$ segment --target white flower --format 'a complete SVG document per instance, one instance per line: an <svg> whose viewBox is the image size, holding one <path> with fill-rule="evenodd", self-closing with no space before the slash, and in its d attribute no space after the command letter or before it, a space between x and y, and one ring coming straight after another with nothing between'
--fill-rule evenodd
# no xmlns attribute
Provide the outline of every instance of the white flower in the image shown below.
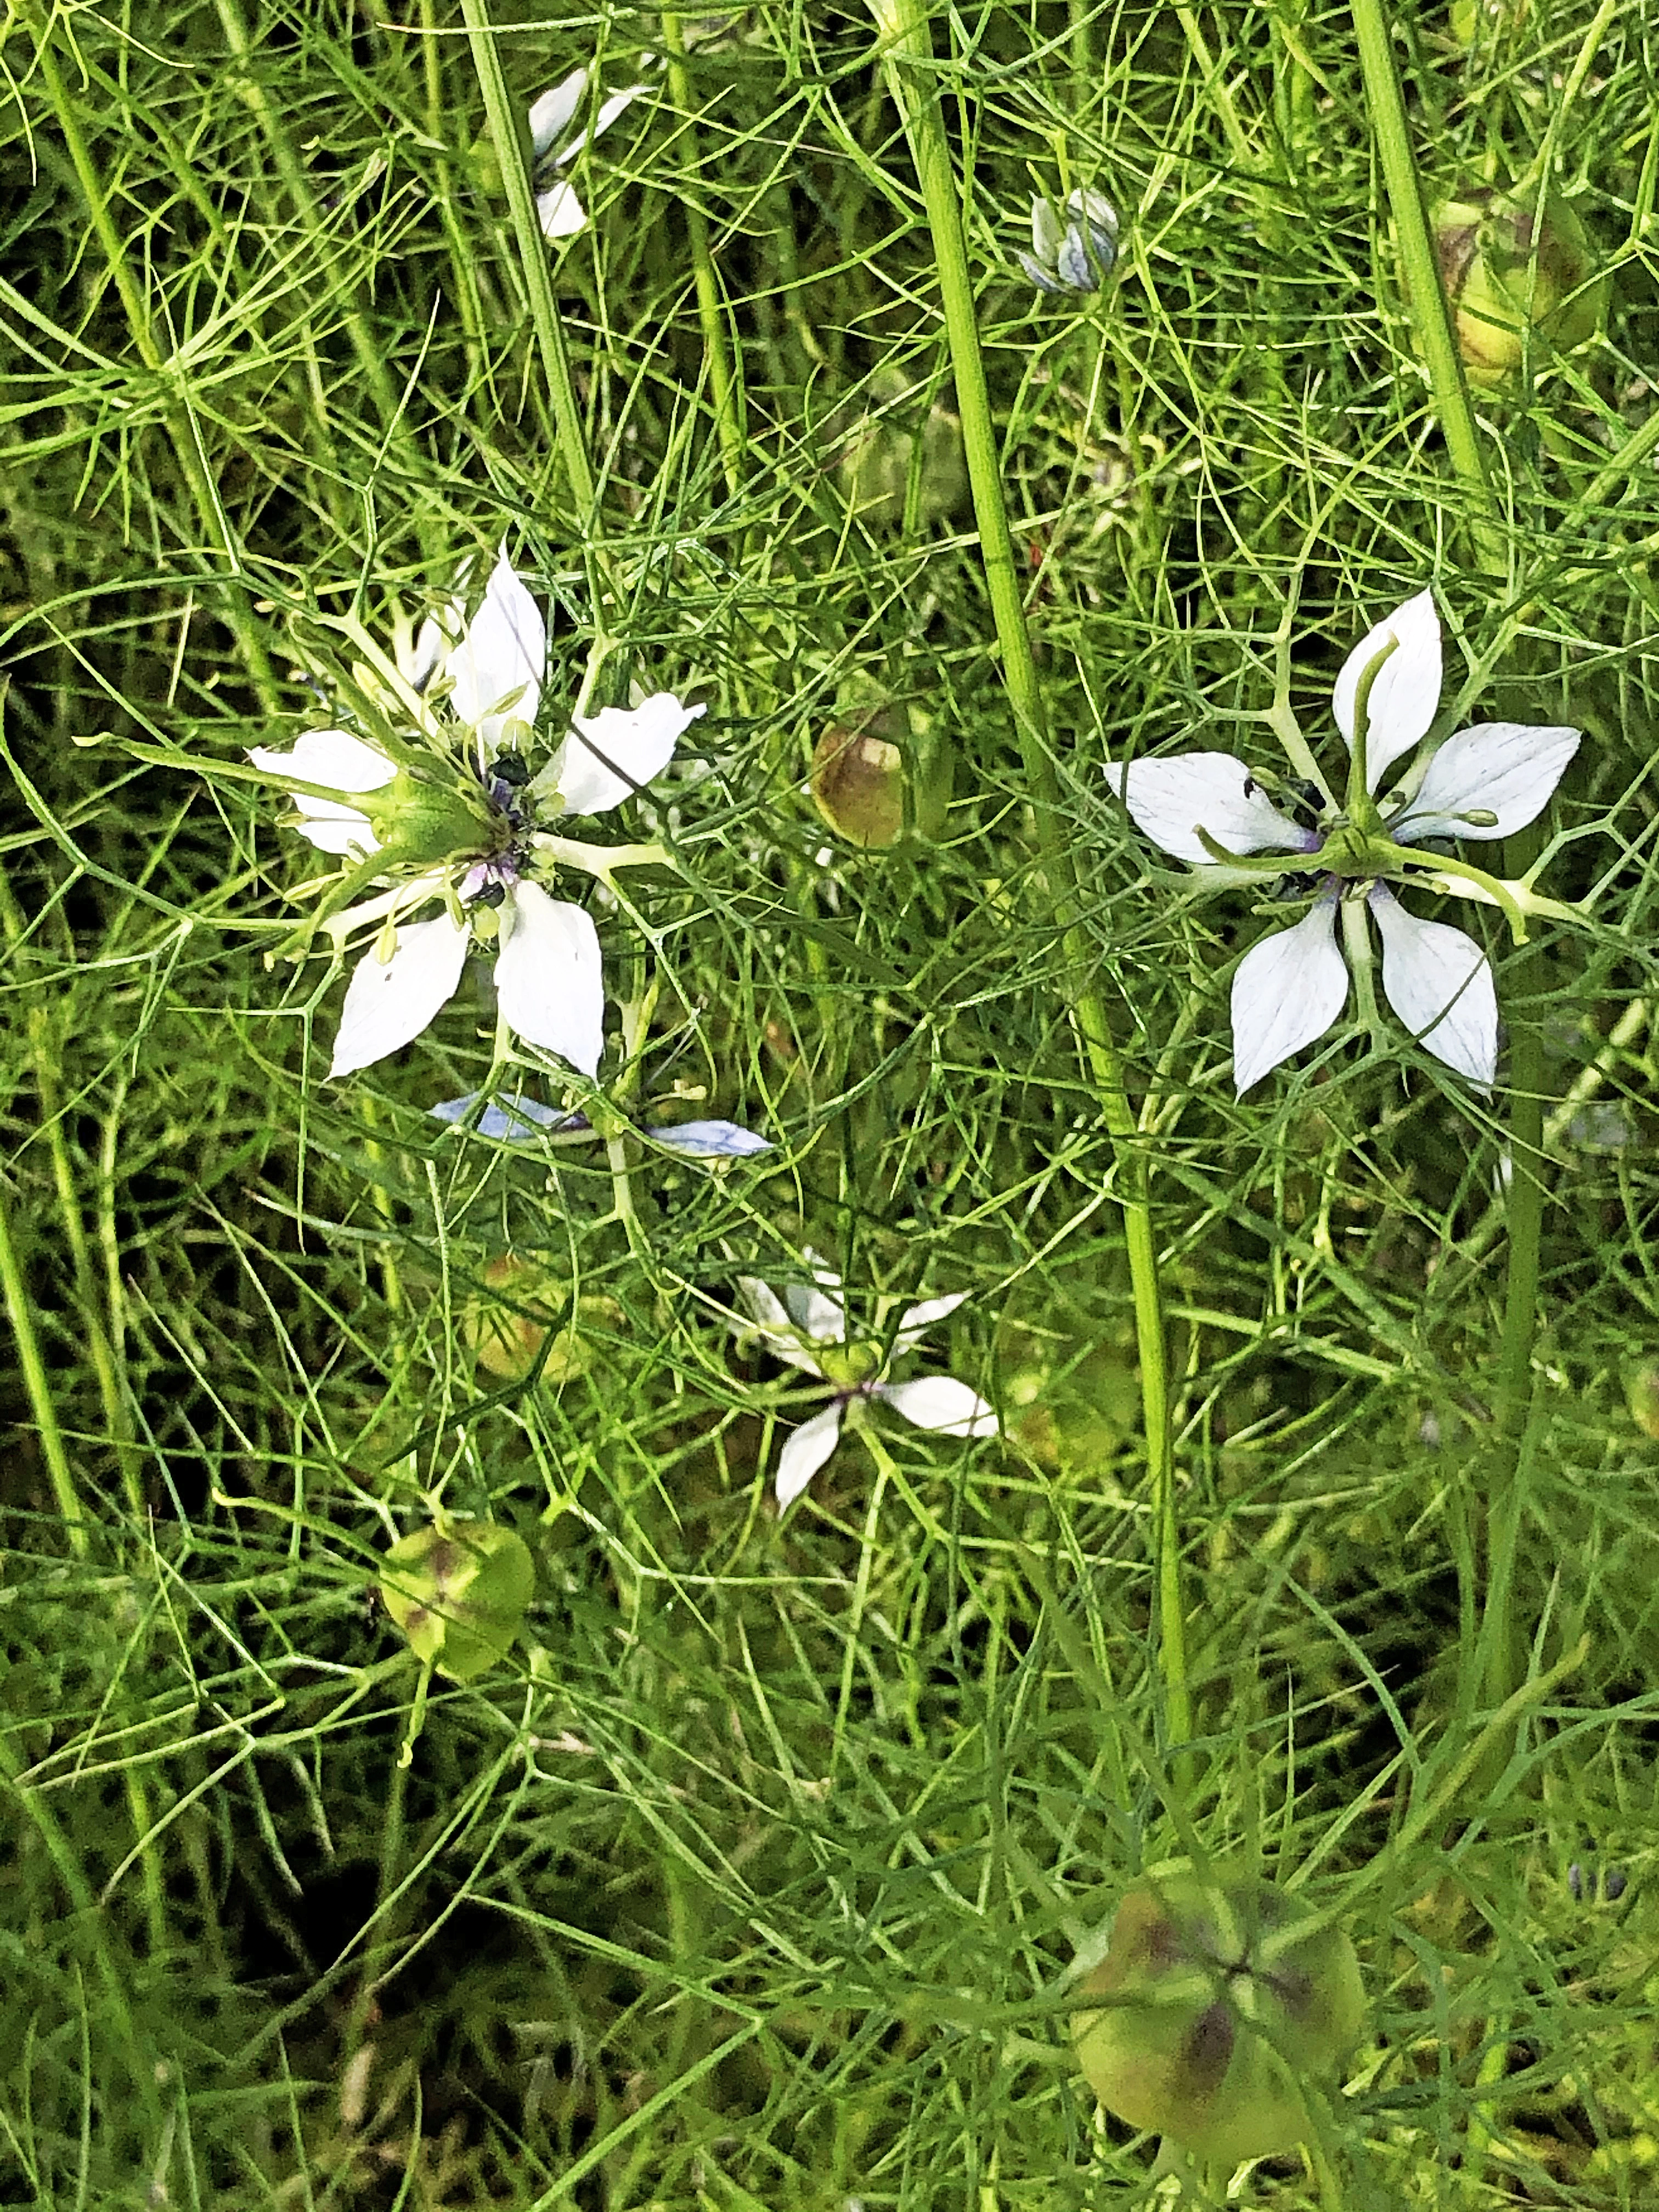
<svg viewBox="0 0 1659 2212"><path fill-rule="evenodd" d="M349 982L329 1073L339 1078L378 1061L420 1036L458 988L469 951L479 941L495 941L495 978L502 1016L520 1036L593 1077L602 1052L603 988L599 938L584 908L551 897L529 872L541 850L571 859L584 850L540 832L541 820L610 811L662 770L686 726L704 710L659 692L629 712L610 708L572 720L570 732L542 772L531 778L517 744L530 736L539 705L547 647L544 617L502 548L477 611L446 653L441 626L428 622L416 641L410 672L436 697L447 695L449 723L428 712L426 735L441 745L460 724L460 758L437 757L452 772L452 786L409 777L385 752L343 730L307 732L286 751L255 748L248 757L263 770L344 794L339 800L296 792L297 828L321 850L416 864L387 890L330 924L339 939L356 925L380 925ZM376 823L345 798L384 790L404 774L406 790ZM406 917L435 898L445 902L437 916L416 922Z"/></svg>
<svg viewBox="0 0 1659 2212"><path fill-rule="evenodd" d="M1285 1059L1327 1033L1346 1006L1350 978L1336 933L1342 902L1363 901L1381 934L1382 991L1394 1011L1428 1051L1476 1084L1489 1087L1496 1073L1498 1020L1492 972L1481 948L1461 929L1414 916L1388 888L1389 881L1462 893L1509 911L1559 911L1519 884L1500 883L1474 869L1413 849L1432 839L1498 840L1524 828L1541 812L1577 750L1582 732L1569 727L1486 723L1444 739L1418 776L1407 773L1380 796L1388 771L1425 738L1437 715L1442 684L1441 630L1427 590L1397 608L1350 653L1334 685L1334 713L1352 757L1345 811L1328 793L1316 827L1279 811L1239 759L1215 751L1109 766L1109 776L1139 829L1165 852L1190 863L1218 888L1307 883L1315 902L1295 927L1261 939L1237 964L1231 993L1235 1084L1241 1095ZM1240 857L1272 853L1296 856L1278 866Z"/></svg>
<svg viewBox="0 0 1659 2212"><path fill-rule="evenodd" d="M847 1407L855 1399L879 1400L921 1428L959 1437L995 1434L999 1425L994 1409L966 1384L950 1377L928 1377L896 1384L886 1380L891 1363L914 1349L929 1328L964 1302L965 1291L923 1301L903 1310L890 1349L849 1337L841 1279L809 1249L805 1255L813 1282L786 1285L781 1295L755 1278L738 1278L738 1287L750 1319L732 1323L740 1336L759 1336L775 1357L833 1389L834 1402L792 1433L781 1455L775 1485L779 1507L788 1507L836 1449Z"/></svg>
<svg viewBox="0 0 1659 2212"><path fill-rule="evenodd" d="M528 111L534 163L542 172L556 172L572 161L586 145L603 133L637 99L653 90L645 82L620 89L601 100L589 124L570 133L569 129L587 90L590 72L580 66L562 82L540 95ZM553 182L538 194L537 207L543 234L550 242L579 234L586 223L586 212L572 185L556 176Z"/></svg>
<svg viewBox="0 0 1659 2212"><path fill-rule="evenodd" d="M1063 218L1047 199L1033 197L1031 212L1032 253L1020 252L1017 257L1027 276L1043 292L1053 295L1066 290L1086 292L1098 289L1109 274L1116 258L1120 221L1116 210L1103 193L1084 188L1068 195Z"/></svg>

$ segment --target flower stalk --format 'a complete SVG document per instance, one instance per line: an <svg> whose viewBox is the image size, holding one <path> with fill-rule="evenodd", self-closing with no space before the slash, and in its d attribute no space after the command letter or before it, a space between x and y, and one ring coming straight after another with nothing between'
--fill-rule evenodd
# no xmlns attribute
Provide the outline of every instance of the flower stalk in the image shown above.
<svg viewBox="0 0 1659 2212"><path fill-rule="evenodd" d="M1152 1518L1158 1650L1167 1741L1180 1747L1192 1736L1192 1715L1174 1487L1173 1442L1165 1322L1150 1202L1150 1166L1095 975L1100 961L1082 925L1083 889L1068 832L1019 583L981 347L957 185L942 112L926 0L869 0L882 40L884 70L910 148L931 232L987 588L1047 881L1061 927L1060 986L1077 1033L1117 1163L1115 1193L1123 1218L1133 1303Z"/></svg>

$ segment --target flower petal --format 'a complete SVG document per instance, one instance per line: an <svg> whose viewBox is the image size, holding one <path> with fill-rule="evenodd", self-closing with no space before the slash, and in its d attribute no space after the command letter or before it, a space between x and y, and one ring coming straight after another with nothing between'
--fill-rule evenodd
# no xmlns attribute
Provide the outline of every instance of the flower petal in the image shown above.
<svg viewBox="0 0 1659 2212"><path fill-rule="evenodd" d="M775 1480L775 1494L780 1510L785 1510L795 1500L832 1455L838 1443L843 1413L842 1403L838 1401L793 1432L782 1448Z"/></svg>
<svg viewBox="0 0 1659 2212"><path fill-rule="evenodd" d="M894 1342L893 1355L896 1358L914 1348L933 1324L952 1312L965 1301L969 1294L964 1291L922 1301L908 1308L902 1316Z"/></svg>
<svg viewBox="0 0 1659 2212"><path fill-rule="evenodd" d="M1164 852L1194 864L1213 860L1195 834L1200 825L1223 848L1237 854L1268 850L1304 851L1315 849L1321 840L1283 815L1253 785L1245 764L1229 754L1203 751L1165 760L1140 760L1127 764L1107 763L1108 785L1121 796L1139 829Z"/></svg>
<svg viewBox="0 0 1659 2212"><path fill-rule="evenodd" d="M756 1278L738 1277L736 1287L750 1318L749 1323L733 1322L739 1335L759 1334L773 1354L793 1366L822 1379L822 1369L794 1326L787 1310L770 1286Z"/></svg>
<svg viewBox="0 0 1659 2212"><path fill-rule="evenodd" d="M1324 1034L1338 1018L1346 1000L1349 980L1345 962L1335 940L1336 898L1327 896L1295 927L1265 937L1244 956L1234 975L1231 1006L1234 1047L1234 1080L1240 1097L1278 1065Z"/></svg>
<svg viewBox="0 0 1659 2212"><path fill-rule="evenodd" d="M580 907L552 899L538 884L522 879L510 888L500 909L500 944L495 963L495 984L501 1013L514 1030L529 1042L558 1054L588 1077L595 1076L603 1047L603 974L599 938L591 917Z"/></svg>
<svg viewBox="0 0 1659 2212"><path fill-rule="evenodd" d="M587 1115L562 1112L520 1094L503 1094L486 1104L476 1125L476 1134L508 1143L530 1140L544 1133L550 1136L592 1136L594 1133ZM483 1095L476 1091L429 1108L429 1116L450 1123L463 1121Z"/></svg>
<svg viewBox="0 0 1659 2212"><path fill-rule="evenodd" d="M263 772L308 782L345 793L359 793L380 789L395 779L397 767L383 752L343 730L304 732L286 752L258 747L248 750L247 759ZM328 802L295 793L293 801L304 815L325 823L355 823L362 825L362 833L353 841L369 852L379 848L368 827L367 817L356 809L333 806ZM311 842L331 852L344 851L344 845L313 836ZM308 836L312 833L304 823L300 825Z"/></svg>
<svg viewBox="0 0 1659 2212"><path fill-rule="evenodd" d="M530 106L528 120L534 161L540 161L565 136L579 108L587 85L587 68L580 66L560 82L542 94Z"/></svg>
<svg viewBox="0 0 1659 2212"><path fill-rule="evenodd" d="M611 94L603 100L594 115L591 126L575 134L554 156L556 164L562 166L573 159L586 143L602 135L635 100L653 89L649 83L641 82Z"/></svg>
<svg viewBox="0 0 1659 2212"><path fill-rule="evenodd" d="M1383 884L1376 884L1367 896L1382 939L1382 986L1390 1006L1427 1050L1483 1088L1489 1088L1495 1079L1498 1037L1496 995L1491 969L1480 946L1466 933L1452 926L1420 920L1410 913Z"/></svg>
<svg viewBox="0 0 1659 2212"><path fill-rule="evenodd" d="M1431 726L1437 710L1442 684L1442 656L1439 625L1431 592L1426 590L1405 603L1369 632L1348 656L1334 683L1333 705L1339 726L1352 751L1358 685L1366 669L1392 639L1395 644L1370 690L1365 764L1368 789L1375 793L1388 766L1416 746Z"/></svg>
<svg viewBox="0 0 1659 2212"><path fill-rule="evenodd" d="M537 195L536 204L538 223L543 237L550 243L580 234L586 223L586 210L574 189L569 183L561 180Z"/></svg>
<svg viewBox="0 0 1659 2212"><path fill-rule="evenodd" d="M770 1141L727 1120L708 1120L651 1127L646 1133L656 1144L686 1157L696 1158L722 1158L748 1157L775 1149Z"/></svg>
<svg viewBox="0 0 1659 2212"><path fill-rule="evenodd" d="M337 1079L374 1063L410 1042L426 1029L459 986L471 941L470 932L446 913L431 920L399 927L392 959L382 963L373 946L358 960L347 990L329 1073Z"/></svg>
<svg viewBox="0 0 1659 2212"><path fill-rule="evenodd" d="M685 727L706 711L704 705L685 708L672 694L658 693L632 709L605 708L592 717L573 717L573 731L552 761L532 781L531 793L535 800L561 799L568 814L592 815L608 811L648 784L667 764Z"/></svg>
<svg viewBox="0 0 1659 2212"><path fill-rule="evenodd" d="M1577 749L1582 732L1568 726L1495 723L1475 726L1448 738L1432 755L1417 793L1389 828L1398 842L1413 843L1439 836L1486 840L1505 837L1532 822L1542 811ZM1467 817L1470 811L1495 816L1495 822L1473 824Z"/></svg>
<svg viewBox="0 0 1659 2212"><path fill-rule="evenodd" d="M508 560L503 544L489 578L482 605L447 662L453 713L477 731L483 765L501 738L507 719L534 725L546 656L546 630L540 610Z"/></svg>
<svg viewBox="0 0 1659 2212"><path fill-rule="evenodd" d="M994 1408L967 1385L951 1377L927 1377L901 1384L878 1383L872 1393L917 1426L932 1431L961 1437L997 1433L999 1425Z"/></svg>

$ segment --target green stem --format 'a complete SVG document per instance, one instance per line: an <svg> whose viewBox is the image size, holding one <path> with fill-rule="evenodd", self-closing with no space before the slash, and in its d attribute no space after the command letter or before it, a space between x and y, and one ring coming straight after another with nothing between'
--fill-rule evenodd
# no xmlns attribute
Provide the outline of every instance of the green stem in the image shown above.
<svg viewBox="0 0 1659 2212"><path fill-rule="evenodd" d="M88 1558L88 1537L34 1323L29 1292L12 1231L9 1193L0 1184L0 1287L16 1345L21 1376L58 1510L64 1522L70 1550L78 1559Z"/></svg>
<svg viewBox="0 0 1659 2212"><path fill-rule="evenodd" d="M550 397L556 436L575 507L577 529L584 535L599 530L596 485L582 434L581 419L551 279L548 247L537 212L528 135L527 114L516 105L507 86L487 0L462 0L462 11L507 202L509 217Z"/></svg>
<svg viewBox="0 0 1659 2212"><path fill-rule="evenodd" d="M939 99L926 0L869 0L882 40L888 85L904 125L925 203L937 265L984 571L1047 882L1061 925L1060 988L1081 1045L1114 1150L1133 1291L1152 1522L1159 1655L1169 1742L1180 1747L1192 1737L1192 1718L1175 1492L1165 1323L1149 1197L1150 1168L1095 977L1100 957L1082 924L1083 886L1071 843L1020 591L977 326L960 203Z"/></svg>
<svg viewBox="0 0 1659 2212"><path fill-rule="evenodd" d="M707 217L694 191L687 191L684 211L691 253L699 322L728 496L735 499L739 489L744 439L724 307L712 252ZM682 139L688 168L695 179L698 167L698 148L685 62L685 48L681 19L676 11L665 10L661 17L667 86L682 118Z"/></svg>

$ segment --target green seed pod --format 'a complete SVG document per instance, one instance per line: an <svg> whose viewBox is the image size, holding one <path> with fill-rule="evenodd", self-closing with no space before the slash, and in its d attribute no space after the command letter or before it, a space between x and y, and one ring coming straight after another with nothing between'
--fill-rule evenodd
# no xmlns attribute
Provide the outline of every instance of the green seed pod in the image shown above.
<svg viewBox="0 0 1659 2212"><path fill-rule="evenodd" d="M917 520L924 526L949 517L965 506L969 490L961 423L956 415L936 403L918 422L919 406L910 398L903 375L886 370L872 378L869 410L854 415L840 410L834 431L839 444L834 464L842 496L861 521L868 526L894 526L903 520L913 465L917 475Z"/></svg>
<svg viewBox="0 0 1659 2212"><path fill-rule="evenodd" d="M1626 1395L1628 1409L1638 1429L1648 1437L1659 1440L1659 1363L1649 1362L1630 1370L1626 1381Z"/></svg>
<svg viewBox="0 0 1659 2212"><path fill-rule="evenodd" d="M1132 2126L1156 2130L1195 2157L1224 2166L1291 2149L1312 2131L1302 2084L1310 2079L1333 2079L1364 2028L1364 1998L1357 1960L1346 1935L1330 1925L1297 1935L1310 1910L1272 1886L1248 1875L1177 1873L1141 1881L1124 1898L1114 1921L1107 1957L1081 1984L1082 1996L1111 2002L1074 2016L1073 2036L1083 2073L1102 2103Z"/></svg>
<svg viewBox="0 0 1659 2212"><path fill-rule="evenodd" d="M1534 361L1570 349L1592 337L1606 316L1610 280L1597 270L1594 248L1573 207L1554 191L1545 198L1541 219L1535 214L1536 188L1510 193L1490 186L1449 198L1435 211L1434 226L1437 256L1454 314L1459 347L1470 381L1487 389L1500 386L1523 364L1532 338Z"/></svg>
<svg viewBox="0 0 1659 2212"><path fill-rule="evenodd" d="M954 749L946 731L931 726L914 734L909 717L899 707L888 707L871 715L859 726L835 725L825 730L814 746L808 785L819 813L832 830L852 844L864 849L889 849L910 835L931 842L942 833L954 783Z"/></svg>
<svg viewBox="0 0 1659 2212"><path fill-rule="evenodd" d="M492 818L491 805L479 786L435 781L401 768L390 783L364 798L364 810L389 862L429 866L457 855L477 853L494 843L505 817Z"/></svg>
<svg viewBox="0 0 1659 2212"><path fill-rule="evenodd" d="M535 1571L529 1548L515 1532L491 1522L459 1521L416 1529L394 1545L387 1555L380 1588L387 1613L406 1636L416 1656L456 1681L466 1682L503 1659L517 1633L534 1590Z"/></svg>

